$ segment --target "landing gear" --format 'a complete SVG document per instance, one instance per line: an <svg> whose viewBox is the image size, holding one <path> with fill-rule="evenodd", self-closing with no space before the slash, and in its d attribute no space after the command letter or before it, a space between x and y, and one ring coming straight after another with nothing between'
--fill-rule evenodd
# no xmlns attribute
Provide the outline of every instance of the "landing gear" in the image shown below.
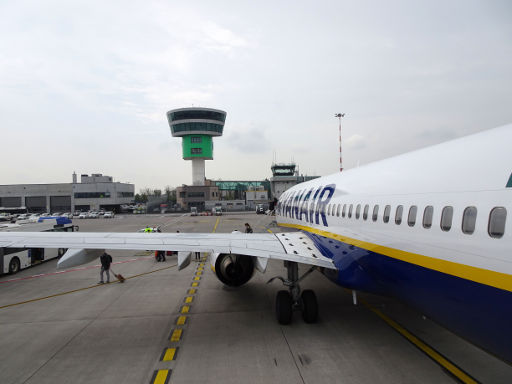
<svg viewBox="0 0 512 384"><path fill-rule="evenodd" d="M311 268L299 278L298 273L298 264L295 262L285 261L284 264L287 269L287 279L280 276L275 277L269 280L268 283L272 282L275 278L281 280L284 285L288 287L288 291L284 290L280 290L277 294L276 299L276 316L279 323L283 325L291 324L293 311L302 311L303 318L306 323L315 323L318 318L318 305L316 296L312 290L305 290L301 293L299 282L316 269L313 267Z"/></svg>
<svg viewBox="0 0 512 384"><path fill-rule="evenodd" d="M318 305L315 293L311 290L304 290L301 296L303 309L302 307L302 314L303 318L306 323L316 323L318 316Z"/></svg>
<svg viewBox="0 0 512 384"><path fill-rule="evenodd" d="M276 314L279 324L286 325L291 323L293 311L293 304L291 295L288 291L284 290L280 290L277 294L276 299Z"/></svg>

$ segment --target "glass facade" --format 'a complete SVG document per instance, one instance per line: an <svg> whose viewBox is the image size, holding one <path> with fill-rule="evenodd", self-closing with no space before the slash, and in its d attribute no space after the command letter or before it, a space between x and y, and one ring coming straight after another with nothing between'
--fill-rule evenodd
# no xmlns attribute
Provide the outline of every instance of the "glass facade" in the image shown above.
<svg viewBox="0 0 512 384"><path fill-rule="evenodd" d="M168 113L168 118L170 122L181 120L203 119L208 120L215 120L224 123L226 118L226 114L224 113L208 110L195 110L186 110L171 112Z"/></svg>
<svg viewBox="0 0 512 384"><path fill-rule="evenodd" d="M179 123L171 126L171 130L173 134L177 133L196 132L212 132L221 135L223 132L223 125L221 124L210 123L200 122L189 122L185 123Z"/></svg>
<svg viewBox="0 0 512 384"><path fill-rule="evenodd" d="M270 190L270 182L266 180L262 181L214 181L215 185L221 190L230 190L234 191L235 190L248 191L251 187L255 189L262 186L264 190Z"/></svg>

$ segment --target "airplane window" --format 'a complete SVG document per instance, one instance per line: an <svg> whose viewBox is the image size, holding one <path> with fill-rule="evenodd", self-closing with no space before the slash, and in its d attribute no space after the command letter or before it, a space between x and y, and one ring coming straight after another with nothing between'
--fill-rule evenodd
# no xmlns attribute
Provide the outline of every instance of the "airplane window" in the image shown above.
<svg viewBox="0 0 512 384"><path fill-rule="evenodd" d="M426 206L423 216L423 227L427 229L431 228L432 224L433 216L433 206Z"/></svg>
<svg viewBox="0 0 512 384"><path fill-rule="evenodd" d="M505 229L507 210L503 207L496 207L491 210L489 219L488 232L491 237L496 238L500 238L503 236Z"/></svg>
<svg viewBox="0 0 512 384"><path fill-rule="evenodd" d="M348 218L351 218L352 216L352 214L353 204L350 204L348 214Z"/></svg>
<svg viewBox="0 0 512 384"><path fill-rule="evenodd" d="M337 209L336 216L338 217L340 216L340 212L341 204L339 204L337 205Z"/></svg>
<svg viewBox="0 0 512 384"><path fill-rule="evenodd" d="M404 206L400 205L398 206L397 207L395 217L395 223L398 225L400 225L402 221L403 207Z"/></svg>
<svg viewBox="0 0 512 384"><path fill-rule="evenodd" d="M449 206L447 206L443 208L441 218L441 229L444 231L448 231L451 229L453 216L453 207Z"/></svg>
<svg viewBox="0 0 512 384"><path fill-rule="evenodd" d="M412 227L415 225L417 213L417 206L411 206L409 211L408 220L408 225Z"/></svg>
<svg viewBox="0 0 512 384"><path fill-rule="evenodd" d="M360 215L361 206L359 203L356 207L356 211L355 215L356 219L359 219Z"/></svg>
<svg viewBox="0 0 512 384"><path fill-rule="evenodd" d="M373 210L372 219L374 222L377 221L379 208L379 205L375 205Z"/></svg>
<svg viewBox="0 0 512 384"><path fill-rule="evenodd" d="M369 206L370 205L366 204L363 211L363 219L366 220L367 220L368 216Z"/></svg>
<svg viewBox="0 0 512 384"><path fill-rule="evenodd" d="M331 205L332 204L328 204L327 209L327 215L330 215Z"/></svg>
<svg viewBox="0 0 512 384"><path fill-rule="evenodd" d="M347 205L345 203L343 206L342 213L342 217L345 217L346 213L346 209Z"/></svg>
<svg viewBox="0 0 512 384"><path fill-rule="evenodd" d="M462 228L462 232L465 234L471 234L474 232L475 228L477 213L477 208L473 206L472 207L468 207L464 210L463 215Z"/></svg>
<svg viewBox="0 0 512 384"><path fill-rule="evenodd" d="M389 222L391 206L390 205L386 205L384 211L383 217L383 221L384 223L388 223Z"/></svg>

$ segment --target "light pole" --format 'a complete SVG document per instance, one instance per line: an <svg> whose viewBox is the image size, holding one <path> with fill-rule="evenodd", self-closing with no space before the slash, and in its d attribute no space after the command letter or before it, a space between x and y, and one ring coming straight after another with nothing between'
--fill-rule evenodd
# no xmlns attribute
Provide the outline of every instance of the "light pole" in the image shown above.
<svg viewBox="0 0 512 384"><path fill-rule="evenodd" d="M336 117L339 119L339 143L340 161L340 171L341 173L343 169L342 164L342 151L341 132L341 118L345 116L345 113L336 113L335 116Z"/></svg>

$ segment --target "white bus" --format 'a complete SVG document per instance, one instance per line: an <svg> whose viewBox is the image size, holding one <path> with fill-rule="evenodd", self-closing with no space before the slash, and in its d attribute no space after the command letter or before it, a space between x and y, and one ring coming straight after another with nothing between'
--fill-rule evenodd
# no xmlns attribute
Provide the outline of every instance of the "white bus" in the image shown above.
<svg viewBox="0 0 512 384"><path fill-rule="evenodd" d="M0 247L0 275L8 273L15 274L21 270L40 263L63 255L67 249L63 248L53 249L55 248L34 248L30 249L24 248L20 248ZM39 223L15 224L8 224L0 223L0 231L5 232L33 232L62 231L69 232L78 231L78 226L72 225L71 219L60 217L40 218Z"/></svg>

